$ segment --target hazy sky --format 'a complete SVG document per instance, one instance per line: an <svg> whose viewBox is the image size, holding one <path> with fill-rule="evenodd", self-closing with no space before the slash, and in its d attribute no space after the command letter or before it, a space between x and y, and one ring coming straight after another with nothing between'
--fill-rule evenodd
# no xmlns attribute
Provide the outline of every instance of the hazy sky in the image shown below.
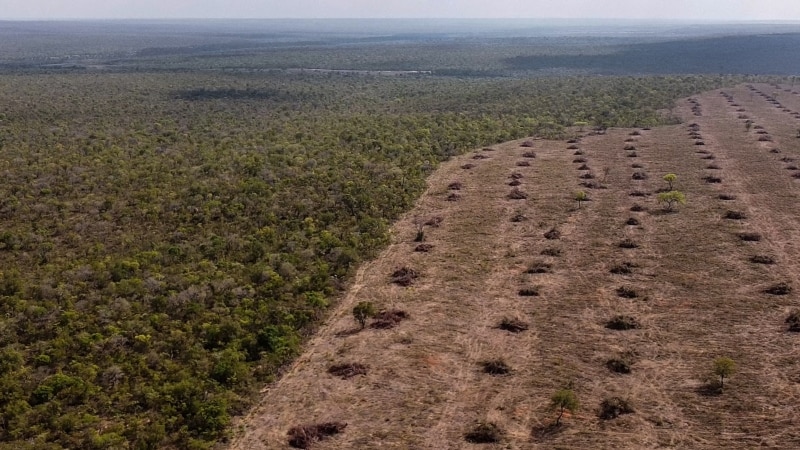
<svg viewBox="0 0 800 450"><path fill-rule="evenodd" d="M0 19L123 18L418 18L422 17L437 18L624 18L714 20L800 20L800 0L327 0L59 0L0 0Z"/></svg>

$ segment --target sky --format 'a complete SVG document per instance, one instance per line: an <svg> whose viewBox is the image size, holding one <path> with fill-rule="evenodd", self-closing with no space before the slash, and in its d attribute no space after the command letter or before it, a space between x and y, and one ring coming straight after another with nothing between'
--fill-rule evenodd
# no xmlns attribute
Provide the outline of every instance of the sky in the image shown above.
<svg viewBox="0 0 800 450"><path fill-rule="evenodd" d="M800 0L327 0L52 0L0 0L0 19L123 19L194 18L569 18L673 19L718 21L763 20L800 21Z"/></svg>

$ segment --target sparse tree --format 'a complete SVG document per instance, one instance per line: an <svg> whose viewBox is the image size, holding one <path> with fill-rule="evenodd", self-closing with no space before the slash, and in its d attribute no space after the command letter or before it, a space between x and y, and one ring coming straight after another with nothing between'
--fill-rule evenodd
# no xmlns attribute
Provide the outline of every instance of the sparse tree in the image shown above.
<svg viewBox="0 0 800 450"><path fill-rule="evenodd" d="M578 191L574 194L574 198L578 204L578 208L580 208L582 203L588 199L588 196L585 191Z"/></svg>
<svg viewBox="0 0 800 450"><path fill-rule="evenodd" d="M675 190L670 190L672 191L659 193L657 199L659 203L663 203L666 210L669 211L673 210L674 206L677 204L686 204L686 199L685 194L679 191Z"/></svg>
<svg viewBox="0 0 800 450"><path fill-rule="evenodd" d="M713 367L713 373L720 377L720 389L724 388L724 379L733 375L736 371L736 366L735 361L728 357L719 357L714 360Z"/></svg>
<svg viewBox="0 0 800 450"><path fill-rule="evenodd" d="M579 407L579 402L576 395L572 389L564 388L556 392L551 398L551 402L550 406L551 410L557 410L559 413L558 417L556 421L556 426L560 426L560 422L566 410L574 413Z"/></svg>
<svg viewBox="0 0 800 450"><path fill-rule="evenodd" d="M673 173L669 173L665 175L664 174L663 180L667 182L669 186L669 191L673 191L674 189L674 183L677 179L677 175Z"/></svg>
<svg viewBox="0 0 800 450"><path fill-rule="evenodd" d="M352 313L354 318L359 324L362 329L366 326L366 322L368 318L373 317L376 313L375 307L372 302L366 301L362 301L357 304L353 309Z"/></svg>

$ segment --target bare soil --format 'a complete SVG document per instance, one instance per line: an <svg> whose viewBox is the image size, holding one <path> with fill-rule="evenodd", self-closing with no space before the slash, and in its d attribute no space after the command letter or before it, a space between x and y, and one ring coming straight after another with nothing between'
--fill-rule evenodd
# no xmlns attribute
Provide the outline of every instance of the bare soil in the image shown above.
<svg viewBox="0 0 800 450"><path fill-rule="evenodd" d="M340 433L312 443L313 449L475 449L464 437L479 423L495 424L503 439L481 448L680 448L703 449L800 448L800 334L787 332L786 317L799 306L797 288L779 296L765 292L776 285L800 287L800 180L793 178L782 157L800 158L800 119L791 111L800 111L800 96L764 83L725 89L732 102L716 90L681 101L676 109L686 123L649 130L611 129L604 134L582 136L577 145L584 154L577 163L567 142L528 139L496 145L490 159L474 159L471 153L447 162L429 178L429 188L414 210L393 226L393 243L375 260L361 266L351 289L283 378L264 389L260 404L239 422L230 449L288 449L291 428L316 423L347 423ZM391 328L366 328L358 333L350 311L358 301L372 301L380 311L407 311L407 318ZM552 394L569 384L583 405L575 414L565 414L557 433L536 432L552 428L558 414L548 409ZM657 202L657 196L631 197L630 192L656 192L668 186L661 178L669 172L679 175L674 188L686 193L687 203L668 213ZM738 368L719 395L702 395L711 375L713 360L722 355L734 359ZM574 193L585 188L575 169L584 162L597 170L590 201L577 208ZM416 252L414 217L441 216L440 226L424 228L429 252ZM600 403L613 398L625 399L633 412L604 421ZM707 183L704 178L712 173L689 132L702 133L704 148L713 156L719 183ZM408 287L392 284L388 276L399 267L412 267L420 276ZM347 379L327 373L336 364L363 364L369 372ZM614 373L606 364L620 355L636 355L629 373ZM502 377L483 373L483 361L503 361L513 370ZM509 199L509 175L518 171L525 199ZM615 317L631 317L639 326L621 331L605 326ZM507 332L497 326L507 317L527 324L523 332ZM459 201L447 201L451 180L460 180ZM636 147L638 169L631 168L626 145ZM537 263L551 264L547 273L525 273ZM529 166L517 166L524 152L536 152ZM618 295L620 285L637 293L633 299ZM519 296L520 289L536 286L537 296ZM752 262L756 255L768 255L773 265ZM763 128L747 130L742 114ZM561 233L558 241L543 237L552 228ZM758 233L759 241L741 240L743 233ZM741 213L740 220L725 219L727 210ZM759 141L761 129L768 131L771 141ZM557 257L541 253L557 244ZM623 241L636 242L636 248L620 248ZM780 108L762 94L778 99ZM633 217L637 226L625 225Z"/></svg>

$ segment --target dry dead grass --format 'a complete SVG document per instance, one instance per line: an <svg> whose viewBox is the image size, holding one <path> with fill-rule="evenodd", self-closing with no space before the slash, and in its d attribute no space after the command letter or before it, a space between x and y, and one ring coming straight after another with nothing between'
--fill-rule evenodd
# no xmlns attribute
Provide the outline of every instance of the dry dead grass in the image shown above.
<svg viewBox="0 0 800 450"><path fill-rule="evenodd" d="M581 138L581 146L592 149L586 163L610 169L603 189L593 191L592 202L577 210L571 197L580 185L566 143L534 140L524 150L517 141L495 146L491 159L473 161L470 154L446 163L430 178L428 191L412 212L394 226L394 242L379 258L361 267L351 289L284 378L264 390L262 402L242 422L231 449L288 449L287 430L300 423L347 422L344 432L313 444L315 449L467 449L465 434L475 423L491 423L503 430L503 441L492 448L800 448L800 370L798 333L787 333L786 316L799 307L795 292L777 296L763 293L764 288L784 282L797 286L800 273L800 190L777 156L768 150L778 144L784 155L800 157L799 120L739 86L727 90L757 123L765 123L774 143L762 144L718 91L696 96L703 116L694 116L687 101L677 109L690 122L696 122L724 182L708 184L702 178L709 174L683 124L639 132L635 148L648 178L634 181L626 153L619 150L633 130L619 129ZM352 305L368 299L380 309L408 311L410 318L387 330L368 329L356 334L339 333L353 328ZM547 408L552 393L570 382L583 406L557 433L531 433L548 427L556 418ZM629 197L630 191L661 189L663 173L677 173L676 188L686 193L689 203L666 215L653 197ZM699 395L715 356L733 357L740 369L720 396ZM413 217L441 216L441 227L426 230L426 239L436 251L415 253ZM636 411L607 421L598 419L601 402L614 397L630 400ZM331 365L355 359L369 366L369 373L344 380L325 373ZM386 275L404 265L425 274L408 288L389 284ZM528 199L508 200L508 174L514 170L523 174ZM623 376L610 371L606 363L619 355L636 355L635 368ZM514 370L500 378L482 373L481 362L501 359ZM624 332L605 328L614 316L634 317L639 327ZM505 317L526 323L525 332L513 333L497 329ZM460 202L446 202L448 184L456 177L462 184ZM553 265L550 273L526 274L532 259ZM523 150L537 154L530 167L516 167ZM787 94L780 101L792 110L800 110L800 97ZM621 285L646 295L621 299L617 290ZM753 254L768 254L777 264L753 264ZM742 212L748 220L724 220L727 210ZM760 233L759 242L743 242L739 233ZM538 296L519 296L519 290L535 285ZM557 257L540 254L556 243L560 251ZM543 235L553 227L561 233L558 242ZM637 243L636 250L617 246L625 239ZM460 168L469 160L476 165L468 172ZM613 271L623 260L631 270ZM530 220L511 222L514 215L526 215ZM633 214L640 225L624 225ZM645 207L631 214L635 201ZM719 200L723 192L733 200Z"/></svg>

